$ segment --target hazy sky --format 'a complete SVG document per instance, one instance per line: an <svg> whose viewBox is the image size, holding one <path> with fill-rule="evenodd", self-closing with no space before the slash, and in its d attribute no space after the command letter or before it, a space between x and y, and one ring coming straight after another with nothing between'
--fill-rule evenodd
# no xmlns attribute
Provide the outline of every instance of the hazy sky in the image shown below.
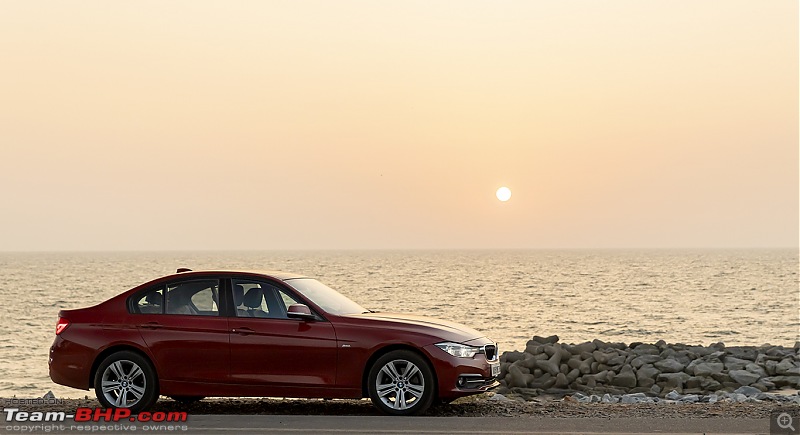
<svg viewBox="0 0 800 435"><path fill-rule="evenodd" d="M797 0L709 1L318 1L192 2L53 2L5 1L0 4L0 179L0 250L67 250L457 248L793 247L798 245L798 8ZM514 192L510 202L500 203L493 194L502 185Z"/></svg>

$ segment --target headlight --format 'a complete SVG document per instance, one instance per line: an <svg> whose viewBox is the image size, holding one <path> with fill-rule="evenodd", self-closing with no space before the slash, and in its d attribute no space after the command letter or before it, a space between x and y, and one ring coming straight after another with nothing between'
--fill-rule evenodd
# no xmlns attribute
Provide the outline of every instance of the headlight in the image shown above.
<svg viewBox="0 0 800 435"><path fill-rule="evenodd" d="M471 358L480 351L480 347L469 346L457 343L447 342L436 344L437 348L438 347L444 351L456 357Z"/></svg>

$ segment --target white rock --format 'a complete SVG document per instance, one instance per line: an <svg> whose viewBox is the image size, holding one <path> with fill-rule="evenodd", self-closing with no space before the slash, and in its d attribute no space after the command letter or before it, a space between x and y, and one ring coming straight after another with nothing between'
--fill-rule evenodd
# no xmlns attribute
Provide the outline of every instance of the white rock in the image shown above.
<svg viewBox="0 0 800 435"><path fill-rule="evenodd" d="M744 386L740 387L733 392L736 394L742 394L748 397L754 397L761 393L762 392L758 389L754 387L748 386Z"/></svg>
<svg viewBox="0 0 800 435"><path fill-rule="evenodd" d="M690 394L683 396L680 400L681 402L690 403L695 403L699 401L699 396L694 394Z"/></svg>
<svg viewBox="0 0 800 435"><path fill-rule="evenodd" d="M602 396L601 401L603 403L618 403L619 399L619 398L615 396L611 396L611 395L607 393Z"/></svg>
<svg viewBox="0 0 800 435"><path fill-rule="evenodd" d="M644 393L635 393L633 394L627 394L623 395L621 399L622 403L639 403L646 402L648 398Z"/></svg>

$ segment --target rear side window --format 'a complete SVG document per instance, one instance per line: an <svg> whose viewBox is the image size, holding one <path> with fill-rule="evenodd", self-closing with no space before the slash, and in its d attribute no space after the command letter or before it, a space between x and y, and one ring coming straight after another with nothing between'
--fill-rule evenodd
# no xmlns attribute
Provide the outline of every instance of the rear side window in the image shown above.
<svg viewBox="0 0 800 435"><path fill-rule="evenodd" d="M134 312L141 314L162 314L164 306L163 301L163 288L155 288L157 289L152 289L140 295L133 303Z"/></svg>
<svg viewBox="0 0 800 435"><path fill-rule="evenodd" d="M219 282L216 280L196 280L172 284L167 287L166 298L166 314L172 314L207 316L219 316Z"/></svg>

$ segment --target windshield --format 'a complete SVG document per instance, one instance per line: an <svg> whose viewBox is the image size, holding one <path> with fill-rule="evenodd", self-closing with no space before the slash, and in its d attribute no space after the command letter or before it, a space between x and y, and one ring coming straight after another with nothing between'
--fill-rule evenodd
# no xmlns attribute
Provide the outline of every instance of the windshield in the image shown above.
<svg viewBox="0 0 800 435"><path fill-rule="evenodd" d="M314 279L303 278L286 280L285 282L301 294L310 300L315 304L327 312L336 315L340 315L364 313L369 311L343 295L318 281Z"/></svg>

